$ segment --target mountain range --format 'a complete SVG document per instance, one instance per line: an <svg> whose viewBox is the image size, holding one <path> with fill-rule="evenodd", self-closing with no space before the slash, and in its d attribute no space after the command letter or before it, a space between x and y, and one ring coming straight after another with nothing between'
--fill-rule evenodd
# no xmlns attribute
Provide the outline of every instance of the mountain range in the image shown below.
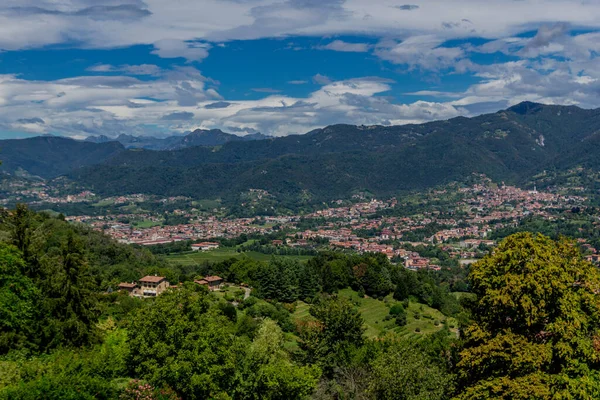
<svg viewBox="0 0 600 400"><path fill-rule="evenodd" d="M186 136L189 140L175 144L173 149L156 151L142 148L125 149L128 145L114 142L96 143L70 141L71 151L82 156L71 155L63 161L57 156L60 149L41 138L19 140L29 152L22 150L16 160L12 150L4 151L7 147L14 149L15 141L0 141L0 158L6 161L1 168L9 172L17 167L46 178L51 178L63 174L101 194L146 193L161 195L184 195L200 198L234 197L251 188L268 190L274 196L292 201L319 201L344 197L362 191L368 191L376 195L392 195L406 190L421 189L461 179L474 173L483 173L495 180L515 183L524 182L541 171L551 169L567 169L582 164L592 168L600 168L600 110L587 110L572 106L554 106L525 102L505 110L471 118L461 117L421 124L397 126L369 126L333 125L304 134L264 140L228 140L223 132L203 131ZM39 167L40 161L57 164L47 170ZM96 151L90 153L90 146L98 146ZM89 160L84 156L88 152L94 156ZM204 140L209 135L211 142Z"/></svg>
<svg viewBox="0 0 600 400"><path fill-rule="evenodd" d="M249 134L245 136L240 136L224 132L218 129L206 130L198 129L185 135L170 136L165 138L158 138L150 136L137 136L122 134L115 138L110 138L104 135L87 137L84 141L96 143L104 143L114 141L121 143L125 148L129 149L138 148L152 150L174 150L188 147L199 146L218 146L229 142L238 141L247 141L268 139L270 137L259 133Z"/></svg>

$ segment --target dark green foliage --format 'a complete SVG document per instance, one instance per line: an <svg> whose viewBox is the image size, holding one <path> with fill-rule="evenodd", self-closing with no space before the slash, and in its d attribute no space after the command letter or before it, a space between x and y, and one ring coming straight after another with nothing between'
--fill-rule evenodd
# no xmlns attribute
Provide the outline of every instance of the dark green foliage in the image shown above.
<svg viewBox="0 0 600 400"><path fill-rule="evenodd" d="M7 327L14 341L18 337L28 337L28 341L15 345L11 350L18 350L21 345L38 350L46 350L63 345L83 346L94 342L99 338L95 325L99 315L99 311L94 282L89 269L86 251L82 239L66 222L39 214L31 213L25 206L20 206L0 224L0 229L7 230L11 240L21 252L23 259L16 264L14 260L20 256L10 251L3 254L10 258L6 265L17 280L11 290L18 300L17 313L23 313L24 321L37 320L27 325L11 323L11 327ZM14 293L19 286L19 294ZM1 352L6 352L8 348L3 348Z"/></svg>
<svg viewBox="0 0 600 400"><path fill-rule="evenodd" d="M319 274L317 269L316 271L314 264L305 264L301 266L301 267L298 279L298 289L299 299L310 302L317 294L321 292L321 286L319 280Z"/></svg>
<svg viewBox="0 0 600 400"><path fill-rule="evenodd" d="M110 159L106 164L74 171L70 176L104 194L149 193L164 195L187 195L199 198L221 198L229 204L239 203L239 195L251 188L267 189L281 203L296 209L305 204L351 196L355 191L367 191L378 196L393 194L399 191L427 188L463 178L474 173L484 173L498 181L523 181L538 171L555 167L570 168L582 162L591 167L598 166L594 150L600 142L598 118L599 111L569 107L536 105L524 113L516 112L516 108L472 118L459 118L416 125L370 127L367 134L363 127L344 125L330 126L307 134L252 142L228 142L216 151L212 148L197 147L174 151L125 151Z"/></svg>
<svg viewBox="0 0 600 400"><path fill-rule="evenodd" d="M298 262L294 261L280 260L273 259L272 261L258 270L256 279L258 286L258 291L263 298L274 300L286 303L290 303L298 299L298 285L299 287L298 273L301 268Z"/></svg>
<svg viewBox="0 0 600 400"><path fill-rule="evenodd" d="M223 302L219 303L219 308L224 316L226 316L230 321L235 323L237 320L237 311L236 309L231 303L227 302Z"/></svg>
<svg viewBox="0 0 600 400"><path fill-rule="evenodd" d="M130 354L129 365L133 372L159 387L168 385L189 399L205 398L216 395L231 388L234 383L236 359L239 352L235 350L242 345L233 335L234 327L230 321L219 313L209 311L210 305L209 294L204 290L200 290L192 284L187 285L178 291L169 291L157 298L155 302L139 312L132 322L129 337Z"/></svg>
<svg viewBox="0 0 600 400"><path fill-rule="evenodd" d="M260 301L254 304L246 308L246 315L256 318L268 318L278 322L279 326L285 331L292 331L294 328L290 313L280 304L273 304ZM252 297L248 299L249 301Z"/></svg>
<svg viewBox="0 0 600 400"><path fill-rule="evenodd" d="M397 399L401 400L408 399L438 400L446 399L452 390L452 377L421 350L418 346L407 343L392 343L385 343L380 356L373 363L373 371L369 386L370 392L378 399Z"/></svg>
<svg viewBox="0 0 600 400"><path fill-rule="evenodd" d="M128 349L126 344L124 331L114 331L107 336L105 343L88 350L62 350L30 360L20 360L16 362L0 361L0 369L3 380L0 385L0 399L5 400L69 399L76 400L109 399L118 398L120 390L116 379L127 373L126 360Z"/></svg>
<svg viewBox="0 0 600 400"><path fill-rule="evenodd" d="M25 275L26 265L16 247L0 243L0 354L5 354L10 350L31 347L35 347L34 343L37 336L40 315L39 302L40 292L32 280Z"/></svg>
<svg viewBox="0 0 600 400"><path fill-rule="evenodd" d="M348 363L354 351L364 343L364 334L363 318L353 305L347 299L335 296L322 298L310 307L310 313L316 320L316 322L307 322L298 326L301 345L309 362L319 364L327 374L331 374L335 368Z"/></svg>
<svg viewBox="0 0 600 400"><path fill-rule="evenodd" d="M60 137L44 137L40 136L26 139L0 141L0 157L3 161L0 170L13 173L19 169L25 170L31 174L45 178L53 178L79 168L100 163L124 150L123 146L116 142L111 142L99 144L78 141Z"/></svg>

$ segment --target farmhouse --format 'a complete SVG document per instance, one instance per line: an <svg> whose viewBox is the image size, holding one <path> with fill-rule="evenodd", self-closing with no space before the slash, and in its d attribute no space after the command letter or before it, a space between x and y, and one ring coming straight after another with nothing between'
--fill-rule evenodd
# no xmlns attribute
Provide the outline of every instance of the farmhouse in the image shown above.
<svg viewBox="0 0 600 400"><path fill-rule="evenodd" d="M154 275L155 276L146 276L142 278L136 283L129 283L125 282L119 284L118 288L119 290L128 292L131 297L154 297L161 294L170 287L170 285L166 278Z"/></svg>
<svg viewBox="0 0 600 400"><path fill-rule="evenodd" d="M156 275L154 276L145 276L139 280L139 284L141 291L141 295L144 297L154 297L159 295L167 289L169 288L169 283L165 277L161 277Z"/></svg>
<svg viewBox="0 0 600 400"><path fill-rule="evenodd" d="M204 278L199 280L197 280L193 281L197 284L202 286L206 285L209 289L210 290L216 290L220 289L224 281L222 277L216 276L208 276Z"/></svg>

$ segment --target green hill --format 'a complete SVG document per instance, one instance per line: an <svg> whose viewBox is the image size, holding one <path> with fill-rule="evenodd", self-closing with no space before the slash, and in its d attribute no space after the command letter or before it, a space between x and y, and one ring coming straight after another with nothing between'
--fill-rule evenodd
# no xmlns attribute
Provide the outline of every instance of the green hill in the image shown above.
<svg viewBox="0 0 600 400"><path fill-rule="evenodd" d="M196 147L175 151L123 151L102 165L75 171L71 176L101 193L143 192L164 195L185 195L200 198L226 197L238 194L251 188L264 189L281 199L297 199L301 194L309 193L314 201L344 197L363 190L379 195L392 194L400 191L425 188L463 178L474 172L486 174L496 180L515 182L527 179L540 170L563 165L559 162L566 153L571 161L579 153L591 152L585 142L594 140L600 126L600 110L584 110L576 107L548 106L532 103L522 103L507 110L471 118L462 117L418 125L394 126L360 126L336 125L295 136L250 142L229 142L220 147Z"/></svg>
<svg viewBox="0 0 600 400"><path fill-rule="evenodd" d="M238 201L240 194L250 189L265 189L279 201L294 203L329 200L349 196L359 191L367 191L377 195L388 195L407 190L422 189L461 179L474 173L483 173L495 180L516 183L526 181L541 170L570 168L582 162L594 169L600 165L595 149L600 145L600 110L586 110L572 106L551 106L525 102L505 110L472 118L461 117L417 125L391 126L366 126L334 125L301 135L250 141L227 141L218 146L198 146L168 151L156 151L140 149L125 150L114 142L96 144L78 142L57 138L37 138L26 141L3 141L0 148L21 145L20 152L6 151L5 166L9 171L21 168L33 174L49 177L67 173L69 177L101 194L143 193L174 196L183 195L198 198L220 198ZM63 146L51 145L45 141L61 142Z"/></svg>

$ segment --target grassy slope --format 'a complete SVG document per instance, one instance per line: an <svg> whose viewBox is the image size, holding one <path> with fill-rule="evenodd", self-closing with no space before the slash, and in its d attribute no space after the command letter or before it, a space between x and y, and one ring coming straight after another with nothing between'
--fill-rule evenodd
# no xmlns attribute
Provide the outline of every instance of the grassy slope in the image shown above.
<svg viewBox="0 0 600 400"><path fill-rule="evenodd" d="M356 292L350 289L344 289L339 292L339 295L350 299L357 306L365 321L366 335L371 338L380 336L388 332L395 332L401 335L416 335L433 333L439 330L443 327L442 321L447 321L448 325L455 326L450 330L456 333L456 319L445 317L441 312L423 304L411 302L408 309L407 325L401 328L397 327L394 320L384 321L385 317L389 314L389 306L395 303L390 294L384 301L377 300L370 298L360 298ZM294 319L301 319L310 318L308 311L309 307L306 303L299 302L294 315ZM440 322L439 326L435 326L435 320ZM421 316L419 319L415 318L416 313ZM420 333L414 332L418 328L420 329Z"/></svg>

